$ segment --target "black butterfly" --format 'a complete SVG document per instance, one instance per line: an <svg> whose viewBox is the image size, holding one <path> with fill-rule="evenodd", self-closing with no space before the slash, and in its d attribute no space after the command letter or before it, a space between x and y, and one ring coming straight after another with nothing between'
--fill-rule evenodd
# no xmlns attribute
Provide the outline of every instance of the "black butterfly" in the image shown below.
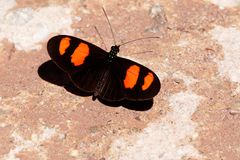
<svg viewBox="0 0 240 160"><path fill-rule="evenodd" d="M159 92L160 88L160 82L158 78L154 72L147 68L142 65L128 59L117 57L117 53L119 52L119 46L117 45L111 47L111 51L107 52L100 48L90 43L72 36L64 35L60 35L51 38L48 42L47 46L48 52L51 58L55 63L61 69L68 74L71 80L76 87L85 92L92 93L94 97L99 97L107 101L120 101L124 99L134 101L141 101L151 99Z"/></svg>
<svg viewBox="0 0 240 160"><path fill-rule="evenodd" d="M128 59L118 57L117 54L119 51L120 45L116 45L112 46L110 52L107 52L91 43L85 41L81 39L67 35L59 35L51 38L48 42L47 46L48 52L51 58L55 64L65 72L66 72L75 86L79 89L85 92L92 94L94 98L99 97L104 100L112 102L117 101L125 100L136 101L143 101L152 99L159 91L161 86L160 82L158 78L154 72L147 68L142 65ZM104 9L102 9L108 21L114 39L113 32L108 18L106 13ZM148 37L151 38L157 38L155 37Z"/></svg>

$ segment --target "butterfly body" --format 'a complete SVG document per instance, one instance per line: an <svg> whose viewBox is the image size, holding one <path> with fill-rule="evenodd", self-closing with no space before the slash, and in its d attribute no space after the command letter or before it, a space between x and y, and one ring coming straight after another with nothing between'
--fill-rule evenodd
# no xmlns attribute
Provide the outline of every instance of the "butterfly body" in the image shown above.
<svg viewBox="0 0 240 160"><path fill-rule="evenodd" d="M50 39L47 46L48 52L51 58L59 68L66 72L73 83L76 87L85 92L92 94L94 98L100 98L107 101L120 101L125 99L132 101L140 101L152 99L160 90L160 82L158 78L154 72L147 68L142 65L128 59L123 58L116 56L119 52L119 45L112 46L110 52L106 52L106 51L88 42L78 38L66 35L58 35Z"/></svg>

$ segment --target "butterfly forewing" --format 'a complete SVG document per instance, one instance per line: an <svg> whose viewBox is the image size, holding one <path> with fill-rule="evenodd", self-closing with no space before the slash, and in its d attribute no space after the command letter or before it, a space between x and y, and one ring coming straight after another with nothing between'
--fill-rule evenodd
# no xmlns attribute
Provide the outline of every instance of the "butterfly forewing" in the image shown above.
<svg viewBox="0 0 240 160"><path fill-rule="evenodd" d="M98 47L90 43L72 36L64 35L57 35L59 36L52 37L48 42L47 46L48 52L53 61L63 70L68 73L71 73L86 67L88 67L96 63L102 62L106 57L106 51L105 51Z"/></svg>
<svg viewBox="0 0 240 160"><path fill-rule="evenodd" d="M123 58L118 57L116 61L119 65L117 66L120 66L120 70L118 71L120 75L119 76L121 80L122 89L125 95L125 99L137 101L139 101L151 99L159 92L161 85L159 80L156 74L152 71L146 67L133 61Z"/></svg>

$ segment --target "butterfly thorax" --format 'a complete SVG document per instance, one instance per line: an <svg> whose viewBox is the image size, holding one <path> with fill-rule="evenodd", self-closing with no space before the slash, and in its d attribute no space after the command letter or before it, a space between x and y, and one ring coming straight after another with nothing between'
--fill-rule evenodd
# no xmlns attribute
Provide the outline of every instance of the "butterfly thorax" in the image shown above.
<svg viewBox="0 0 240 160"><path fill-rule="evenodd" d="M119 47L121 46L116 45L114 46L112 46L110 51L108 55L108 61L110 62L114 61L112 60L117 57L117 53L119 52Z"/></svg>

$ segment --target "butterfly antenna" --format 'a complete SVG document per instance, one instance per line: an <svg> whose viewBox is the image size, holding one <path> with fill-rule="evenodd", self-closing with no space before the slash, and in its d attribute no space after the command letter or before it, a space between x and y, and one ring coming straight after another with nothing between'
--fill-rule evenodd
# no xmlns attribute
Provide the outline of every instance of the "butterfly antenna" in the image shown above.
<svg viewBox="0 0 240 160"><path fill-rule="evenodd" d="M94 26L95 29L101 40L104 45L105 49L106 51L107 49L106 44L105 44L103 39L101 35L96 26Z"/></svg>
<svg viewBox="0 0 240 160"><path fill-rule="evenodd" d="M154 36L152 37L145 37L132 40L125 42L119 45L120 46L130 43L141 40L146 39L160 38L161 37Z"/></svg>
<svg viewBox="0 0 240 160"><path fill-rule="evenodd" d="M150 51L145 51L139 52L131 53L131 55L140 54L149 53L153 53L155 51L148 50Z"/></svg>
<svg viewBox="0 0 240 160"><path fill-rule="evenodd" d="M114 42L114 45L116 45L116 42L114 34L109 20L105 10L102 6L102 9L107 20L111 31Z"/></svg>

